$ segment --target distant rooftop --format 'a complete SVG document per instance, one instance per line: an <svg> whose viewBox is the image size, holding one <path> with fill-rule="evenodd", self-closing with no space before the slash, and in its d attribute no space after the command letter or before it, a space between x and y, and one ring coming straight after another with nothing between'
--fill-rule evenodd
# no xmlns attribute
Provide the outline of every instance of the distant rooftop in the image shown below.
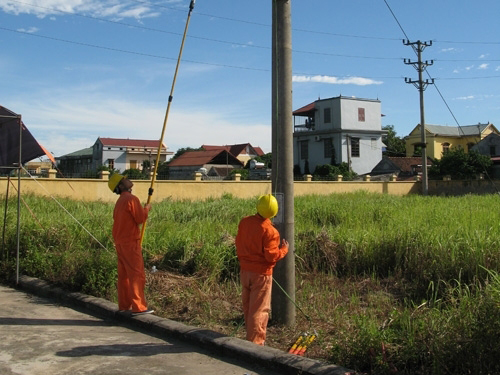
<svg viewBox="0 0 500 375"><path fill-rule="evenodd" d="M120 147L118 146L129 147L158 148L159 140L151 140L133 139L125 138L127 139L119 138L107 138L99 137L98 140L105 146L109 146ZM162 142L162 148L166 148L164 144Z"/></svg>

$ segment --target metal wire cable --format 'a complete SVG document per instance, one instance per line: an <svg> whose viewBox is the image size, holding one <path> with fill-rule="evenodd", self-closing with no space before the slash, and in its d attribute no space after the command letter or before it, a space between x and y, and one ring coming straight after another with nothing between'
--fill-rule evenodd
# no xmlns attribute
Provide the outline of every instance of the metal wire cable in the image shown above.
<svg viewBox="0 0 500 375"><path fill-rule="evenodd" d="M95 240L101 247L107 251L109 251L90 231L81 224L79 220L72 215L50 192L35 178L22 166L21 168L47 193L49 197L55 201L76 223Z"/></svg>

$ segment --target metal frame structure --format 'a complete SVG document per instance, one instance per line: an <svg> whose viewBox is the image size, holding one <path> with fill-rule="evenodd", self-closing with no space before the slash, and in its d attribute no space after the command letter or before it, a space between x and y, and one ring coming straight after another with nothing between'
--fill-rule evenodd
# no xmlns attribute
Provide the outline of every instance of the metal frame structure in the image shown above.
<svg viewBox="0 0 500 375"><path fill-rule="evenodd" d="M0 118L6 118L17 119L19 127L19 156L17 166L0 166L0 168L5 169L17 169L18 171L17 203L17 226L16 231L17 235L16 244L16 285L19 281L19 263L20 241L20 220L21 186L22 153L22 139L23 125L21 115L11 116L0 115ZM10 180L10 175L7 180L6 198L5 202L4 215L4 224L2 236L2 252L1 257L3 261L4 258L4 251L5 245L4 240L6 220L8 197L9 186Z"/></svg>

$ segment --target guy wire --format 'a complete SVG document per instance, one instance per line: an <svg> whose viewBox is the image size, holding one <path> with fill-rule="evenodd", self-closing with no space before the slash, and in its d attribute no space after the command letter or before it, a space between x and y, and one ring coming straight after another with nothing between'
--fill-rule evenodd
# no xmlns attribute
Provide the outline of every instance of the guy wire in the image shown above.
<svg viewBox="0 0 500 375"><path fill-rule="evenodd" d="M83 229L103 248L107 251L109 251L96 237L79 222L79 220L74 217L57 199L47 191L47 189L36 179L26 170L23 165L22 169L40 186L63 210Z"/></svg>

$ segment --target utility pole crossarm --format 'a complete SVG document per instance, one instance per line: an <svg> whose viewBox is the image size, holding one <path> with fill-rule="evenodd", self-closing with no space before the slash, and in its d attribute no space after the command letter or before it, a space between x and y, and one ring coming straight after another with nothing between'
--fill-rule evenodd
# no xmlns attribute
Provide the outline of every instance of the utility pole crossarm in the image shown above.
<svg viewBox="0 0 500 375"><path fill-rule="evenodd" d="M419 78L415 80L405 77L405 83L412 84L418 89L420 98L420 120L421 142L414 145L420 147L422 155L422 194L427 196L428 192L427 163L427 156L424 108L424 98L423 93L429 84L434 84L434 79L424 81L422 77L423 72L426 70L427 66L433 65L434 60L422 62L422 53L425 48L432 45L432 41L428 42L422 42L419 40L415 42L411 42L408 40L403 40L403 43L408 46L411 46L417 55L418 59L417 61L412 61L409 59L404 59L404 63L407 65L411 65L417 70Z"/></svg>

